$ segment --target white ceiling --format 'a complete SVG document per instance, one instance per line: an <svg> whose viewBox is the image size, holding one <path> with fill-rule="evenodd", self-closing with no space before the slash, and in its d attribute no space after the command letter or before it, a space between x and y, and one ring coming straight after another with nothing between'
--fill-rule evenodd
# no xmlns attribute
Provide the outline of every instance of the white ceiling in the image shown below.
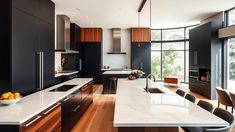
<svg viewBox="0 0 235 132"><path fill-rule="evenodd" d="M138 27L138 14L137 10L142 0L51 0L55 2L56 10L61 13L68 15L71 19L71 21L76 23L82 27L97 27L108 28L119 27L123 28ZM222 11L232 8L235 4L235 0L152 0L152 28L162 28L179 27L197 24L202 20L203 20ZM140 16L141 21L140 22L141 26L150 27L150 5L148 0Z"/></svg>

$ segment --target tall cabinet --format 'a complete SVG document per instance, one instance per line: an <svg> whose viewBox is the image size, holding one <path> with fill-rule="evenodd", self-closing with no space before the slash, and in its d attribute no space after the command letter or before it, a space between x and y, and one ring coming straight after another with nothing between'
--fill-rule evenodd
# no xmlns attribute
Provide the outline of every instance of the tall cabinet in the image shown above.
<svg viewBox="0 0 235 132"><path fill-rule="evenodd" d="M89 77L94 78L93 82L97 84L102 83L101 60L102 56L102 29L100 28L81 28L80 48L79 53L80 51L80 63L81 77Z"/></svg>
<svg viewBox="0 0 235 132"><path fill-rule="evenodd" d="M190 30L189 33L189 86L190 90L194 92L202 95L208 98L212 99L216 99L216 86L221 86L222 76L221 70L222 64L222 40L218 38L218 29L222 28L222 22L210 22Z"/></svg>
<svg viewBox="0 0 235 132"><path fill-rule="evenodd" d="M131 69L137 69L141 70L145 72L145 75L142 77L146 77L149 74L151 73L151 37L150 32L151 32L150 28L131 28Z"/></svg>
<svg viewBox="0 0 235 132"><path fill-rule="evenodd" d="M4 20L0 22L2 26L0 38L4 43L0 46L2 50L0 54L3 57L4 61L1 65L0 74L0 88L1 86L0 93L8 91L18 91L25 95L35 92L39 86L39 52L43 53L44 57L43 62L43 70L42 75L44 88L51 86L54 82L54 3L49 0L2 0L0 3L0 13Z"/></svg>

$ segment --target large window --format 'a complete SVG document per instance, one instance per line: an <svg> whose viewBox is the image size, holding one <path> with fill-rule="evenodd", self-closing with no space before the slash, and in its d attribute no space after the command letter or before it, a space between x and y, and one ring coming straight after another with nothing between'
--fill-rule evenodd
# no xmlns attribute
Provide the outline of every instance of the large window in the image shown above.
<svg viewBox="0 0 235 132"><path fill-rule="evenodd" d="M235 25L235 9L228 11L228 26L233 25Z"/></svg>
<svg viewBox="0 0 235 132"><path fill-rule="evenodd" d="M225 74L225 80L224 87L231 91L235 91L234 87L235 85L235 35L234 37L225 39L227 43L225 43L226 47L227 47L224 51L225 59L223 60L226 60L224 64L226 64L224 72ZM226 17L225 21L227 25L228 26L235 25L235 8L234 8L225 12Z"/></svg>
<svg viewBox="0 0 235 132"><path fill-rule="evenodd" d="M227 77L228 81L227 85L228 89L233 90L234 90L235 82L235 38L231 38L233 39L228 39L227 49L228 53L227 51L228 55L227 53L228 58L227 69L228 69L227 72Z"/></svg>
<svg viewBox="0 0 235 132"><path fill-rule="evenodd" d="M152 29L151 33L152 37L151 56L151 73L155 75L156 76L158 80L162 80L167 76L176 76L180 77L181 81L186 82L188 82L189 56L189 41L188 43L189 35L189 30L196 26L192 26L192 27L179 28L173 29Z"/></svg>

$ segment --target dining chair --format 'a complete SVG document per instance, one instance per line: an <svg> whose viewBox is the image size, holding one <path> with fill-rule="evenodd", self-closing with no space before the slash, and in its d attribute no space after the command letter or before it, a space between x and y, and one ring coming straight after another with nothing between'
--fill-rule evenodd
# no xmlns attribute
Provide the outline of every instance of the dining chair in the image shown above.
<svg viewBox="0 0 235 132"><path fill-rule="evenodd" d="M225 127L182 127L182 129L186 132L231 132L232 126L234 121L234 117L233 114L225 110L220 108L216 108L213 113L213 114L229 123L229 125Z"/></svg>
<svg viewBox="0 0 235 132"><path fill-rule="evenodd" d="M193 95L189 94L186 94L185 98L193 103L195 103L196 99Z"/></svg>
<svg viewBox="0 0 235 132"><path fill-rule="evenodd" d="M226 106L226 110L227 110L227 106L231 106L232 108L231 112L233 113L233 104L231 99L228 93L223 89L219 87L216 88L216 89L218 96L218 106L219 108L220 104L222 104Z"/></svg>
<svg viewBox="0 0 235 132"><path fill-rule="evenodd" d="M179 88L176 92L177 94L183 97L185 96L185 92L183 90L179 90Z"/></svg>
<svg viewBox="0 0 235 132"><path fill-rule="evenodd" d="M213 110L213 105L211 103L201 100L197 103L197 105L206 110L209 112L212 112Z"/></svg>
<svg viewBox="0 0 235 132"><path fill-rule="evenodd" d="M233 109L235 109L235 93L230 92L230 97L233 104Z"/></svg>

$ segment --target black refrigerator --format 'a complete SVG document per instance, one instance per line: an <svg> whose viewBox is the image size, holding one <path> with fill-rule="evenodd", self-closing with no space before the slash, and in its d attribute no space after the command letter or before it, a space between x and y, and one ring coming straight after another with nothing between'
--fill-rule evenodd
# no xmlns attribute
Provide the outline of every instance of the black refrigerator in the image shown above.
<svg viewBox="0 0 235 132"><path fill-rule="evenodd" d="M0 31L2 35L0 36L1 40L4 40L4 44L0 45L2 52L0 52L0 56L4 57L4 61L1 65L0 74L0 94L6 92L12 91L13 92L20 92L24 96L50 86L54 84L54 3L49 0L40 1L40 2L36 4L32 2L28 3L24 1L20 1L22 2L8 0L4 0L0 2L1 15L4 16L4 21L0 21L0 24L4 27ZM31 11L26 8L22 7L23 5L27 7L30 6L36 10Z"/></svg>

